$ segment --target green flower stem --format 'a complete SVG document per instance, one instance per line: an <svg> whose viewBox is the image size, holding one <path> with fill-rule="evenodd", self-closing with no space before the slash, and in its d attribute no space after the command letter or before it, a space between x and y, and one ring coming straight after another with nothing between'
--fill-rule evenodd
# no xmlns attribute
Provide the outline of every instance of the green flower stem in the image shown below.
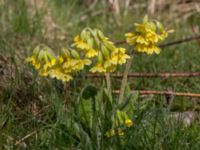
<svg viewBox="0 0 200 150"><path fill-rule="evenodd" d="M119 104L123 102L123 99L125 90L128 77L129 70L131 66L132 62L133 56L127 61L126 65L125 70L123 74L123 78L121 84L119 96Z"/></svg>
<svg viewBox="0 0 200 150"><path fill-rule="evenodd" d="M110 73L105 73L106 82L108 95L110 96L111 94L111 84Z"/></svg>

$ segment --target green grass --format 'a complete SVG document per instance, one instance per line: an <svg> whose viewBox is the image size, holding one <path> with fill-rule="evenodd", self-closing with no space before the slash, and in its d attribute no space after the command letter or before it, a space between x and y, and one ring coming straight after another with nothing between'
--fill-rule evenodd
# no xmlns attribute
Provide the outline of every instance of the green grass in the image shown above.
<svg viewBox="0 0 200 150"><path fill-rule="evenodd" d="M196 110L199 115L200 108L199 99L195 98L181 97L174 97L172 106L170 108L165 105L165 96L156 96L140 97L136 100L131 97L129 109L130 116L133 120L134 124L131 128L125 128L125 135L108 138L104 136L105 132L112 128L114 113L118 106L115 102L117 99L117 95L110 98L103 92L100 80L94 79L84 79L85 71L81 72L81 78L76 77L73 81L64 85L60 82L52 79L40 78L34 69L24 63L24 59L30 55L35 46L43 43L53 48L57 54L58 50L70 44L74 36L78 34L83 28L87 26L99 28L110 38L114 41L119 41L124 39L124 34L132 29L135 22L140 22L143 17L146 13L146 8L131 9L126 16L121 15L116 18L111 12L103 12L99 15L94 17L88 17L85 21L80 21L80 17L99 10L105 10L107 6L102 2L89 9L84 6L77 0L72 0L66 1L62 0L54 1L46 1L49 9L50 9L55 23L64 30L66 38L62 40L56 37L53 42L43 35L44 27L42 21L45 15L45 11L37 10L33 17L34 19L30 21L27 4L22 0L18 0L13 2L7 1L4 5L0 5L0 27L2 31L0 34L0 55L7 60L3 64L0 58L0 75L2 86L0 84L0 149L4 150L15 149L43 150L50 149L57 149L61 150L70 149L153 149L176 150L189 149L198 150L200 147L200 133L199 118L186 128L181 121L176 121L169 117L172 111L178 111ZM136 72L179 72L200 71L199 46L196 42L191 42L169 47L163 49L160 55L156 55L148 56L144 54L135 56L131 71ZM170 90L180 92L191 92L198 93L200 90L200 81L198 77L192 78L154 78L150 79L140 78L135 78L129 79L128 84L131 89L160 90ZM168 29L175 29L175 32L169 36L168 41L185 37L192 34L190 30L190 19L177 23L170 18L162 18L162 14L157 14L154 18L161 18L161 22L167 25ZM95 98L86 100L80 94L86 86L92 83L97 83L98 92ZM112 79L112 85L113 89L119 89L120 80ZM198 19L193 18L195 24L198 25ZM96 102L96 111L94 111L93 102ZM118 72L122 72L124 67L120 67ZM84 106L86 112L82 111ZM22 140L19 144L15 143ZM126 98L129 94L128 90Z"/></svg>

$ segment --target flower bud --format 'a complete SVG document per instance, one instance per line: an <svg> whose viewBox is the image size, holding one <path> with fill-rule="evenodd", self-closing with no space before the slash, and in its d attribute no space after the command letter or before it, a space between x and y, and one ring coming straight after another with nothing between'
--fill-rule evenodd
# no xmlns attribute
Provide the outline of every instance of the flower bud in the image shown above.
<svg viewBox="0 0 200 150"><path fill-rule="evenodd" d="M80 58L79 53L75 50L71 50L71 52L72 56L76 59L79 59Z"/></svg>
<svg viewBox="0 0 200 150"><path fill-rule="evenodd" d="M101 52L99 52L97 59L98 63L103 63L103 57Z"/></svg>
<svg viewBox="0 0 200 150"><path fill-rule="evenodd" d="M109 50L103 45L101 45L101 51L103 55L103 56L108 57L109 57Z"/></svg>

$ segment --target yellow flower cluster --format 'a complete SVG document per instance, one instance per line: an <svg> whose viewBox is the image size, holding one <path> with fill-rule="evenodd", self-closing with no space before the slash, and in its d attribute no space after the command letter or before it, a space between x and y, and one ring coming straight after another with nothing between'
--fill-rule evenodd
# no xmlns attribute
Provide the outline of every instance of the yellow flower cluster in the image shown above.
<svg viewBox="0 0 200 150"><path fill-rule="evenodd" d="M128 128L132 126L133 125L133 121L130 119L126 113L121 111L117 110L116 115L116 117L114 121L116 127L118 127L117 130L116 131L113 129L110 130L105 133L105 136L108 137L112 137L116 135L121 136L123 136L125 133L123 129L121 128L119 128L119 126L124 126Z"/></svg>
<svg viewBox="0 0 200 150"><path fill-rule="evenodd" d="M90 65L91 63L91 61L87 59L81 59L78 53L74 50L63 49L61 55L57 57L55 57L53 53L50 49L46 48L40 49L38 46L34 51L32 56L28 57L26 60L26 61L34 66L36 70L38 70L40 75L45 77L48 76L52 78L55 78L64 82L73 79L72 77L72 73L76 72L83 69L85 65Z"/></svg>
<svg viewBox="0 0 200 150"><path fill-rule="evenodd" d="M29 57L25 60L29 63L32 64L35 68L35 69L39 70L39 74L42 76L47 76L50 68L55 65L56 61L56 59L54 55L50 49L45 48L42 50L41 51L39 46L35 48L33 52L32 56Z"/></svg>
<svg viewBox="0 0 200 150"><path fill-rule="evenodd" d="M162 42L168 35L168 33L164 28L160 22L153 20L155 21L148 21L148 19L149 18L145 17L142 24L135 24L135 31L132 33L127 33L125 34L127 43L134 46L134 50L145 53L149 54L153 54L154 53L159 54L160 52L160 48L158 47L158 43Z"/></svg>
<svg viewBox="0 0 200 150"><path fill-rule="evenodd" d="M111 72L115 71L117 65L121 65L127 62L125 61L131 57L124 52L127 51L123 48L118 48L106 37L104 35L101 31L96 29L94 30L93 30L86 28L86 29L82 31L80 35L79 35L74 38L74 42L73 46L74 46L79 50L84 52L86 58L90 58L88 59L92 60L93 64L90 70L90 72L94 73L96 72L100 73Z"/></svg>
<svg viewBox="0 0 200 150"><path fill-rule="evenodd" d="M120 128L119 127L116 131L113 129L110 130L105 133L105 136L109 138L117 135L119 136L123 136L124 135L124 131Z"/></svg>
<svg viewBox="0 0 200 150"><path fill-rule="evenodd" d="M61 55L57 56L53 53L53 51L48 48L44 47L45 48L36 47L32 55L25 60L34 66L37 71L38 69L40 76L49 76L49 77L64 81L68 81L72 79L72 74L78 71L83 70L86 65L90 66L90 72L95 73L95 72L102 73L111 72L115 71L117 65L121 65L127 62L125 61L130 58L125 52L127 51L123 48L119 48L115 46L112 42L108 40L100 30L87 28L82 31L80 35L76 36L72 45L75 49L70 48L62 50Z"/></svg>
<svg viewBox="0 0 200 150"><path fill-rule="evenodd" d="M126 113L121 111L117 110L116 115L115 124L116 126L125 125L127 127L131 127L133 124L132 120L130 119Z"/></svg>

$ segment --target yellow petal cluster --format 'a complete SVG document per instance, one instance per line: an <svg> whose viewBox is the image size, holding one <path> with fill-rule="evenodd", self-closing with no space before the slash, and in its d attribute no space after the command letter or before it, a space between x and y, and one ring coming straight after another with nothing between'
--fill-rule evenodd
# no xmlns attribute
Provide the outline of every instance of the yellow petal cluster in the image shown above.
<svg viewBox="0 0 200 150"><path fill-rule="evenodd" d="M31 64L36 68L34 69L39 69L41 65L39 60L37 59L38 57L39 47L36 47L33 52L32 56L28 57L27 59L26 57L26 62Z"/></svg>
<svg viewBox="0 0 200 150"><path fill-rule="evenodd" d="M27 62L33 65L36 70L38 70L41 76L49 76L49 77L64 81L69 81L74 78L72 77L73 73L83 70L85 66L89 66L89 71L93 73L102 73L111 72L115 71L117 66L126 63L126 60L130 58L130 56L126 54L126 50L120 47L116 47L100 30L95 29L85 28L80 34L75 37L71 48L63 49L60 55L56 56L50 48L45 47L43 48L37 47L34 51L32 55L26 59Z"/></svg>
<svg viewBox="0 0 200 150"><path fill-rule="evenodd" d="M144 53L151 54L155 53L158 54L160 53L160 48L158 47L158 43L162 42L168 35L168 32L164 30L164 29L161 23L157 21L148 21L147 17L145 17L142 24L135 24L135 31L132 33L127 33L125 34L127 43L134 46L134 50Z"/></svg>
<svg viewBox="0 0 200 150"><path fill-rule="evenodd" d="M119 136L123 136L125 134L123 130L120 128L119 127L116 131L113 129L110 130L105 133L105 136L109 138L117 135Z"/></svg>
<svg viewBox="0 0 200 150"><path fill-rule="evenodd" d="M115 124L116 126L125 125L127 127L131 127L133 124L132 120L130 119L126 113L121 111L117 110L116 115Z"/></svg>
<svg viewBox="0 0 200 150"><path fill-rule="evenodd" d="M130 119L126 113L121 111L117 110L116 115L116 117L114 121L115 125L117 128L117 130L112 129L107 131L105 134L106 137L112 137L118 135L118 136L122 136L126 133L125 132L121 127L120 129L120 126L124 126L128 128L132 126L133 125L133 121Z"/></svg>
<svg viewBox="0 0 200 150"><path fill-rule="evenodd" d="M28 57L26 60L26 61L34 66L36 70L39 70L39 74L42 76L48 76L50 68L52 68L56 63L56 59L54 55L50 49L45 48L42 50L41 51L39 47L36 47L32 55L33 56Z"/></svg>
<svg viewBox="0 0 200 150"><path fill-rule="evenodd" d="M75 46L79 49L85 52L86 59L87 58L92 58L97 56L98 54L98 50L96 50L92 47L93 45L93 40L88 32L85 32L85 33L87 37L86 36L84 40L84 36L82 39L78 34L74 39L74 46Z"/></svg>
<svg viewBox="0 0 200 150"><path fill-rule="evenodd" d="M95 29L94 30L86 28L86 29L83 30L80 35L78 35L74 38L74 42L73 46L74 46L78 49L84 53L84 56L92 61L91 69L89 71L93 73L101 73L112 72L116 70L117 65L121 65L127 62L125 61L131 57L124 52L127 51L123 48L119 48L114 45L113 42L110 41L109 38L105 37L103 33L99 30Z"/></svg>
<svg viewBox="0 0 200 150"><path fill-rule="evenodd" d="M80 58L78 52L75 59L75 56L73 56L72 51L70 54L70 50L66 49L64 49L63 48L62 53L60 56L56 57L53 55L51 50L46 48L39 50L41 49L37 48L36 49L33 54L33 55L27 58L26 61L34 66L36 70L38 70L40 75L45 77L48 76L52 78L55 78L64 82L69 81L73 79L72 74L83 69L85 65L90 65L91 61L87 59L82 59Z"/></svg>

